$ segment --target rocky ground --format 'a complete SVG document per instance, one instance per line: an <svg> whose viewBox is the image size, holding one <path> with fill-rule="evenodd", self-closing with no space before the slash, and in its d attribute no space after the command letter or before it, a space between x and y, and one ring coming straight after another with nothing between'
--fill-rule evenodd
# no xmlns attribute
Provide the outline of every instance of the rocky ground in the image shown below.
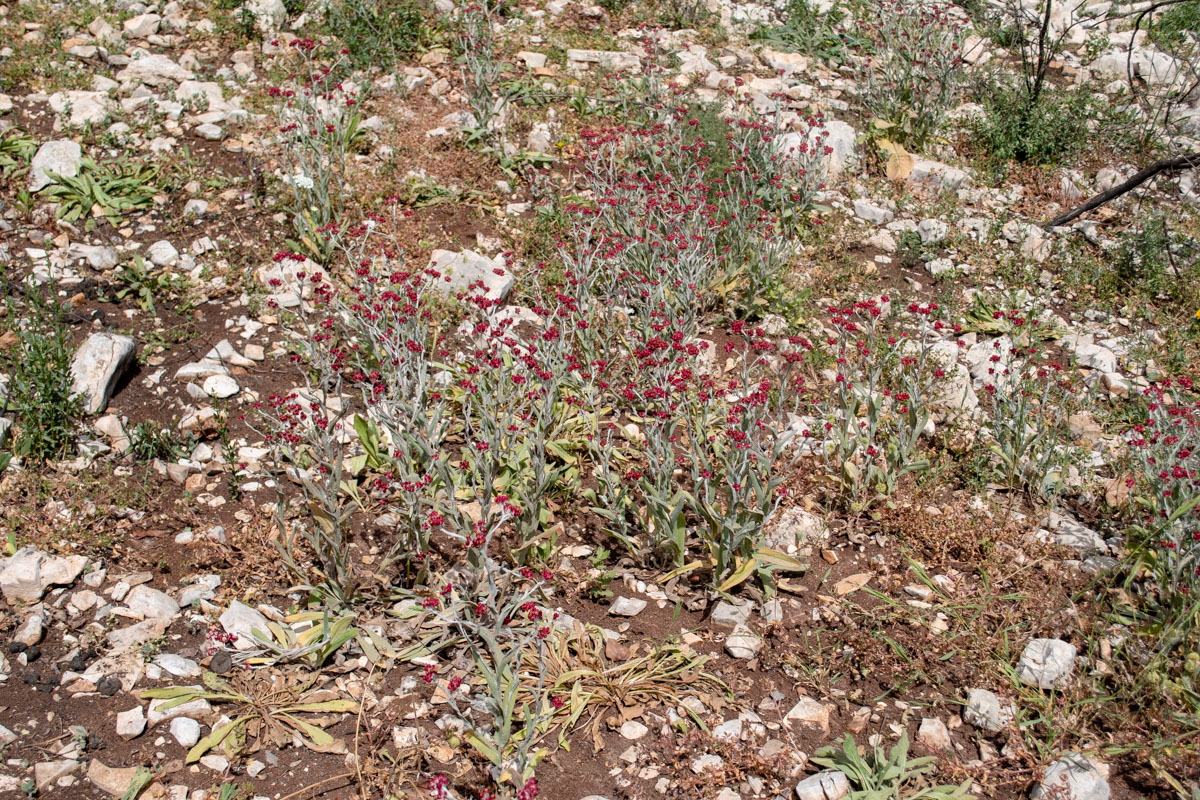
<svg viewBox="0 0 1200 800"><path fill-rule="evenodd" d="M980 125L1005 113L988 102L988 82L1021 71L1020 49L987 22L1004 9L948 6L961 31L960 73L936 133L917 147L863 105L865 29L887 14L915 17L915 6L516 2L486 12L490 67L462 54L476 7L406 5L414 16L358 18L330 4L19 1L0 6L0 796L234 798L1192 798L1200 790L1196 633L1185 558L1172 596L1148 509L1160 466L1138 461L1136 441L1157 387L1189 387L1200 339L1192 172L1167 172L1063 226L1042 225L1160 157L1192 149L1195 110L1180 49L1138 27L1140 6L1054 3L1050 90L1099 104L1063 116L1124 107L1119 134L1098 116L1042 161L988 149ZM716 153L726 117L772 121L766 139L797 182L783 265L754 295L731 279L721 302L699 302L692 369L731 382L744 363L739 336L772 355L767 381L803 372L804 400L779 402L762 425L780 445L776 473L780 500L758 520L754 542L780 558L774 578L731 582L698 542L699 512L686 515L687 568L630 548L596 510L604 479L583 428L558 440L569 455L535 513L535 546L511 537L520 510L487 511L494 483L481 501L448 500L469 533L497 518L496 561L539 584L527 613L534 670L511 672L543 749L528 768L507 755L488 763L495 724L460 710L460 692L486 694L461 632L446 616L459 550L449 537L408 567L407 577L386 559L403 525L394 474L370 459L389 442L351 428L346 411L367 413L358 390L327 389L310 359L323 283L341 288L365 284L350 255L323 248L306 208L336 206L329 241L369 218L408 264L449 276L426 319L445 367L443 389L471 373L472 337L491 324L515 354L551 326L545 287L566 271L575 205L597 198L588 183L600 159L593 131L674 119ZM828 411L861 347L839 361L838 338L859 311L898 331L939 319L915 340L937 354L937 388L902 467L882 494L857 478L878 455L849 455L831 467ZM279 546L305 524L320 529L312 493L321 460L302 460L270 426L277 396L311 405L332 427L336 464L359 460L332 491L348 511L340 554L362 595L333 605L297 585L319 583L321 554ZM1025 405L1031 439L1006 473L999 442L999 364L1027 343L1019 326L1036 318L1043 371L1060 370L1070 398ZM305 162L290 143L296 77L308 64L342 66L345 78L320 99L357 115L348 147L313 127L327 151ZM617 411L631 486L649 471L648 418ZM334 163L328 197L299 210L288 201ZM469 400L455 397L447 442L470 442ZM332 642L312 637L332 610L358 632ZM55 334L70 363L58 363L65 388L24 395L16 387L53 385ZM494 477L506 497L560 462L527 468L522 478ZM68 445L41 455L28 442L65 424ZM702 396L745 413L737 386ZM1196 484L1188 450L1177 492ZM1142 136L1162 106L1171 123ZM1030 461L1054 463L1030 482ZM55 418L53 397L77 399Z"/></svg>

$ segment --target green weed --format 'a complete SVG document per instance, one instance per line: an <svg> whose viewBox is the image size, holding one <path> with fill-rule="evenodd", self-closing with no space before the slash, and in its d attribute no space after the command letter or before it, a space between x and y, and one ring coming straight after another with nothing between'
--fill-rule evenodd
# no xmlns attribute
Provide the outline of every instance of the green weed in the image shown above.
<svg viewBox="0 0 1200 800"><path fill-rule="evenodd" d="M328 7L326 21L327 30L342 42L354 67L378 66L388 69L404 58L416 53L430 41L432 34L422 5L414 0L337 0Z"/></svg>
<svg viewBox="0 0 1200 800"><path fill-rule="evenodd" d="M183 276L147 267L145 261L140 257L135 257L134 261L116 273L116 277L123 285L116 293L116 298L133 297L142 310L152 315L156 314L155 295L174 295L186 288L186 280Z"/></svg>
<svg viewBox="0 0 1200 800"><path fill-rule="evenodd" d="M1070 162L1087 146L1088 136L1087 121L1095 110L1092 96L1083 92L1044 93L1038 104L1029 103L1020 87L999 85L983 98L986 115L975 127L976 141L995 164L1017 163L1043 165L1056 165Z"/></svg>
<svg viewBox="0 0 1200 800"><path fill-rule="evenodd" d="M782 15L782 24L763 26L750 35L752 40L759 41L774 48L804 54L810 54L827 63L837 63L844 60L847 37L840 29L845 13L840 4L835 3L828 12L822 13L807 0L792 0Z"/></svg>
<svg viewBox="0 0 1200 800"><path fill-rule="evenodd" d="M188 456L196 443L193 435L184 436L167 427L152 421L147 420L138 424L130 434L130 451L138 461L151 461L155 459L169 461Z"/></svg>
<svg viewBox="0 0 1200 800"><path fill-rule="evenodd" d="M124 212L150 207L158 190L157 181L159 167L129 162L101 165L86 156L81 162L79 174L73 178L51 174L55 182L41 190L41 196L59 204L58 218L72 224L87 216L86 229L94 229L96 216L111 220Z"/></svg>
<svg viewBox="0 0 1200 800"><path fill-rule="evenodd" d="M28 172L30 161L37 149L37 141L16 129L10 129L0 136L0 177L7 181L17 178Z"/></svg>
<svg viewBox="0 0 1200 800"><path fill-rule="evenodd" d="M898 743L886 754L881 746L875 746L865 753L861 753L851 734L846 734L840 747L826 746L817 750L811 760L822 766L842 771L854 786L848 797L852 800L946 800L968 797L972 782L969 778L960 785L913 786L935 769L935 757L909 758L909 742L906 734L902 735Z"/></svg>
<svg viewBox="0 0 1200 800"><path fill-rule="evenodd" d="M1154 213L1139 228L1122 237L1110 267L1099 275L1103 285L1101 291L1110 290L1115 296L1126 296L1130 293L1138 293L1150 298L1186 305L1193 310L1200 299L1200 242L1178 230L1166 214Z"/></svg>
<svg viewBox="0 0 1200 800"><path fill-rule="evenodd" d="M1150 39L1161 48L1170 52L1183 45L1200 33L1200 0L1189 0L1171 5L1153 24L1148 31Z"/></svg>
<svg viewBox="0 0 1200 800"><path fill-rule="evenodd" d="M77 424L81 411L80 399L72 393L71 363L73 355L72 341L55 298L53 283L45 288L24 288L26 319L21 323L16 303L17 291L10 283L4 287L8 300L8 318L19 339L20 359L16 362L9 388L7 407L16 411L18 426L13 449L14 454L40 463L66 455L74 445Z"/></svg>

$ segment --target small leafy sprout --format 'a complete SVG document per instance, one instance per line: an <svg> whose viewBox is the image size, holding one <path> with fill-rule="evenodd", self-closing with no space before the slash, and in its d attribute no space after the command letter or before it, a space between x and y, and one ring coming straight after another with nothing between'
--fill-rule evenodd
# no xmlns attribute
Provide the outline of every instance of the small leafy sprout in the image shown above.
<svg viewBox="0 0 1200 800"><path fill-rule="evenodd" d="M613 598L613 592L608 587L615 578L617 574L615 570L604 568L612 553L601 545L593 554L590 559L593 568L599 571L599 575L592 579L587 588L588 594L593 602L600 603Z"/></svg>
<svg viewBox="0 0 1200 800"><path fill-rule="evenodd" d="M234 800L242 794L243 787L235 783L226 781L221 784L219 792L219 800Z"/></svg>
<svg viewBox="0 0 1200 800"><path fill-rule="evenodd" d="M15 129L10 129L0 136L0 176L7 181L21 176L28 172L30 162L38 146L37 141Z"/></svg>
<svg viewBox="0 0 1200 800"><path fill-rule="evenodd" d="M123 285L116 293L117 300L132 296L142 310L150 314L156 314L155 296L161 294L171 295L182 291L186 286L186 279L179 275L170 274L161 270L156 272L147 266L141 256L135 256L132 263L121 268L115 275Z"/></svg>
<svg viewBox="0 0 1200 800"><path fill-rule="evenodd" d="M177 433L170 428L149 420L145 420L136 426L130 434L130 451L137 461L151 461L155 459L172 460L188 455L196 444L194 436L190 434L185 436Z"/></svg>
<svg viewBox="0 0 1200 800"><path fill-rule="evenodd" d="M887 753L879 746L875 746L866 754L861 753L852 735L846 734L840 747L826 746L817 750L812 757L813 762L824 767L841 770L854 787L848 796L851 800L949 800L968 797L972 782L969 778L960 785L924 785L924 776L934 771L936 759L931 756L909 759L909 742L907 734L903 734L895 746Z"/></svg>
<svg viewBox="0 0 1200 800"><path fill-rule="evenodd" d="M87 729L80 725L71 726L70 731L73 743L79 746L81 750L86 751L88 747L88 734Z"/></svg>

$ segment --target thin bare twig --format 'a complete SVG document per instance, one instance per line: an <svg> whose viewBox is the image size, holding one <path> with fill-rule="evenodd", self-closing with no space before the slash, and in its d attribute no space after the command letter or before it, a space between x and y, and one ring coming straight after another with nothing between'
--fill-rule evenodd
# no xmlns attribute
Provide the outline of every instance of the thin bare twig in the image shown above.
<svg viewBox="0 0 1200 800"><path fill-rule="evenodd" d="M327 778L284 796L279 800L293 800L316 788L341 780L350 779L354 779L354 773L348 772Z"/></svg>

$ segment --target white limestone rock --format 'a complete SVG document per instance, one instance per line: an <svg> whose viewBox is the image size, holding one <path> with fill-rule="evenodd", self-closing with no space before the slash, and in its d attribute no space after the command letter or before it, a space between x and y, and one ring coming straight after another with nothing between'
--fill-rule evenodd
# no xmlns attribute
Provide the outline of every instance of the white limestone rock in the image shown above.
<svg viewBox="0 0 1200 800"><path fill-rule="evenodd" d="M76 354L71 366L73 379L72 392L81 396L84 413L96 414L105 409L120 378L133 361L137 346L134 339L128 336L105 333L94 333L85 341Z"/></svg>
<svg viewBox="0 0 1200 800"><path fill-rule="evenodd" d="M55 182L49 173L53 173L64 177L77 177L82 159L82 149L78 143L70 140L56 140L42 143L31 161L28 187L30 191L37 191Z"/></svg>

